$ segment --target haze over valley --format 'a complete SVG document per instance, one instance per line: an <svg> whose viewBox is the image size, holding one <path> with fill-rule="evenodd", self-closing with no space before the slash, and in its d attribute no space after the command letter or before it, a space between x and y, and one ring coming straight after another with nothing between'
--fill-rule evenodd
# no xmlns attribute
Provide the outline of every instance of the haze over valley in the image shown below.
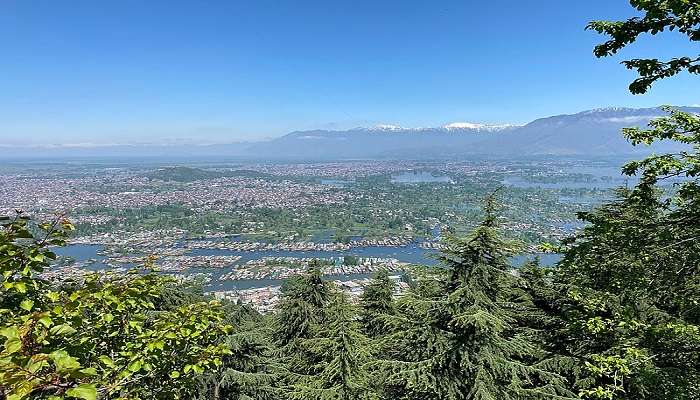
<svg viewBox="0 0 700 400"><path fill-rule="evenodd" d="M517 157L530 156L568 156L621 157L660 152L677 151L683 147L676 143L658 143L652 148L630 145L620 133L621 128L632 126L645 126L652 119L666 114L659 108L630 108L612 107L589 110L574 114L540 118L523 125L495 125L459 122L439 127L410 128L393 125L383 125L338 131L326 130L296 131L271 140L243 143L198 144L194 139L182 144L174 143L117 143L106 145L95 143L47 143L43 145L31 145L13 144L0 147L0 158L83 157L195 157L212 156L254 160L336 160L359 159L452 159L477 156ZM680 107L684 111L700 114L700 107Z"/></svg>
<svg viewBox="0 0 700 400"><path fill-rule="evenodd" d="M700 15L700 0L475 1L365 0L60 1L4 0L0 18L0 400L700 400Z"/></svg>

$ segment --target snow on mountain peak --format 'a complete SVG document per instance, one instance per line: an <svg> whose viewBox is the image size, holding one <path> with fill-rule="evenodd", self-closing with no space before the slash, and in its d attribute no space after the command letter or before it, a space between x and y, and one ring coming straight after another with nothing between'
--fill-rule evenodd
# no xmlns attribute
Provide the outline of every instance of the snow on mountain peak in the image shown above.
<svg viewBox="0 0 700 400"><path fill-rule="evenodd" d="M454 122L444 126L446 127L444 128L451 129L479 129L484 127L487 125L474 123L464 122Z"/></svg>
<svg viewBox="0 0 700 400"><path fill-rule="evenodd" d="M515 125L505 124L495 125L475 123L465 122L455 122L445 125L443 128L449 131L454 130L469 130L484 131L493 132L516 127Z"/></svg>
<svg viewBox="0 0 700 400"><path fill-rule="evenodd" d="M405 130L406 128L397 125L387 124L379 124L374 127L374 130L391 131L396 131Z"/></svg>
<svg viewBox="0 0 700 400"><path fill-rule="evenodd" d="M608 113L631 112L639 111L636 109L624 107L603 107L601 108L597 108L590 110L584 111L578 114L590 115L591 114Z"/></svg>
<svg viewBox="0 0 700 400"><path fill-rule="evenodd" d="M358 130L380 132L430 132L441 131L454 132L465 131L488 132L495 132L516 127L516 125L510 125L506 124L500 125L494 125L466 122L455 122L443 126L434 128L428 127L403 127L398 125L388 124L380 124L370 128L357 128Z"/></svg>

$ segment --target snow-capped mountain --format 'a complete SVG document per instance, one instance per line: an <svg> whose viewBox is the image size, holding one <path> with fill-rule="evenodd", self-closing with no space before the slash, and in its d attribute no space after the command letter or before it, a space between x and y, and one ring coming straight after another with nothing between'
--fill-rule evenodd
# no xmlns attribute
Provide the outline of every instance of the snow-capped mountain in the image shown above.
<svg viewBox="0 0 700 400"><path fill-rule="evenodd" d="M523 126L482 124L469 122L455 122L436 127L404 127L396 125L382 125L338 131L321 130L297 131L272 140L259 142L203 145L155 144L129 144L86 147L68 146L32 148L25 152L20 151L4 152L0 156L27 153L34 157L98 155L103 156L161 156L165 157L218 156L232 156L250 159L296 159L315 160L392 158L420 159L463 158L472 156L505 157L551 155L592 156L624 156L651 152L677 151L680 147L674 143L663 143L652 149L642 146L632 147L620 133L621 128L631 126L645 126L650 119L666 115L660 108L633 108L611 107L537 119ZM700 107L680 107L685 111L700 114Z"/></svg>
<svg viewBox="0 0 700 400"><path fill-rule="evenodd" d="M446 125L441 128L443 129L452 132L474 131L481 132L501 132L507 130L511 130L519 127L518 125L506 124L495 124L497 125L465 122L455 122Z"/></svg>
<svg viewBox="0 0 700 400"><path fill-rule="evenodd" d="M348 131L358 131L377 132L381 133L388 132L417 133L427 133L446 132L463 133L486 132L498 132L519 127L517 125L503 124L496 125L466 122L454 122L438 127L406 127L390 124L381 124L371 127L360 127L351 129Z"/></svg>
<svg viewBox="0 0 700 400"><path fill-rule="evenodd" d="M630 108L612 107L584 111L579 113L553 116L535 120L523 126L511 125L493 125L464 122L457 122L438 127L409 128L396 125L380 125L368 128L357 128L341 131L321 130L294 132L272 141L254 145L250 150L261 157L305 158L449 158L473 155L523 156L530 155L630 155L641 152L648 152L649 148L631 146L620 133L621 128L629 126L645 126L650 119L666 114L659 108ZM700 112L700 108L683 107L685 111ZM658 149L665 149L663 143Z"/></svg>

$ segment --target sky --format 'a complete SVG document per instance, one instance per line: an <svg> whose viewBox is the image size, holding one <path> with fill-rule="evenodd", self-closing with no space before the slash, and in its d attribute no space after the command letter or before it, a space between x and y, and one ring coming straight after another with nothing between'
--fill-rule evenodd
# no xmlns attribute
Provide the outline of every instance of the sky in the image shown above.
<svg viewBox="0 0 700 400"><path fill-rule="evenodd" d="M692 105L700 103L700 79L685 74L656 84L648 95L632 96L626 87L635 75L619 64L620 60L637 57L671 57L698 53L680 34L667 34L640 41L613 58L595 59L591 49L605 38L583 28L592 19L619 19L637 15L626 0L564 0L416 1L412 0L292 1L279 0L219 1L114 1L0 0L0 144L225 143L273 138L295 130L333 129L390 124L412 127L437 126L460 121L483 123L526 123L536 118L609 106L647 107L663 104Z"/></svg>

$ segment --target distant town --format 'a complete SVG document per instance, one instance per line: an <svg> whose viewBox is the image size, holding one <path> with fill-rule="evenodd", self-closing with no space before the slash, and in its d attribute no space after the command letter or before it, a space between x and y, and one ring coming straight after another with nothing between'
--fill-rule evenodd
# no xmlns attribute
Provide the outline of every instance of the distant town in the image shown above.
<svg viewBox="0 0 700 400"><path fill-rule="evenodd" d="M466 233L481 217L481 200L495 189L501 191L501 228L509 238L518 241L523 255L541 254L545 243L554 244L581 227L574 214L610 198L612 188L626 184L618 171L619 162L566 159L531 159L527 160L452 162L370 161L319 163L217 163L178 165L149 163L125 166L116 159L78 165L71 163L33 163L30 168L20 163L9 163L0 169L0 214L7 215L21 209L37 220L50 220L62 214L78 227L68 246L57 250L60 258L46 275L65 278L93 271L119 273L143 264L149 255L157 255L152 264L160 271L184 281L195 282L216 295L249 303L263 312L275 304L280 281L316 265L350 292L361 290L369 274L385 268L400 280L401 271L412 265L435 265L446 235Z"/></svg>

